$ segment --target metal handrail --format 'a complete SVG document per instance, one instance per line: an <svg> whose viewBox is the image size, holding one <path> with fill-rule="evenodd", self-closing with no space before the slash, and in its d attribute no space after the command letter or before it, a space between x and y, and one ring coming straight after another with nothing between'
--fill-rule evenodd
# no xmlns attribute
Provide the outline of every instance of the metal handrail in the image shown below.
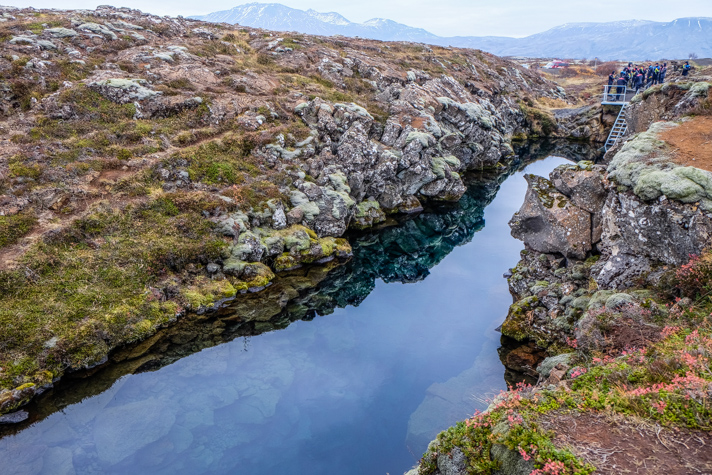
<svg viewBox="0 0 712 475"><path fill-rule="evenodd" d="M602 103L626 103L626 95L628 91L628 87L626 85L620 86L615 84L613 85L604 85L604 91L602 97Z"/></svg>

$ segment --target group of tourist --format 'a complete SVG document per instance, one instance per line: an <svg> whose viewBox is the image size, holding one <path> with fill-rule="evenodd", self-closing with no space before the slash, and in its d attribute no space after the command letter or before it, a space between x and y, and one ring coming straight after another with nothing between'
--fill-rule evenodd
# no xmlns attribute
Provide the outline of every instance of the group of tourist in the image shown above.
<svg viewBox="0 0 712 475"><path fill-rule="evenodd" d="M643 90L655 85L664 83L667 72L667 63L661 63L650 64L647 68L634 66L631 62L617 75L616 71L612 71L608 78L608 85L606 93L610 101L611 95L615 96L615 101L619 101L624 98L624 91L626 87L631 90L634 90L636 94L642 89ZM688 61L682 68L682 75L687 76L691 68ZM615 87L615 94L612 93Z"/></svg>

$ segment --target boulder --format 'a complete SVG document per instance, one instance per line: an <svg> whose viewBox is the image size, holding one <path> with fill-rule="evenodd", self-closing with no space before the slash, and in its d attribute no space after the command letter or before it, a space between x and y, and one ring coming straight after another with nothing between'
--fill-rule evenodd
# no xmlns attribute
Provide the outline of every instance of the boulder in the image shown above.
<svg viewBox="0 0 712 475"><path fill-rule="evenodd" d="M605 167L601 166L596 166L589 162L579 162L578 164L566 165L562 165L553 170L550 175L550 179L554 187L558 191L571 199L574 204L580 208L592 214L600 213L605 203L608 194L605 188Z"/></svg>
<svg viewBox="0 0 712 475"><path fill-rule="evenodd" d="M468 473L466 463L466 459L465 455L459 447L455 447L447 454L439 454L437 458L437 466L441 474L442 475L465 475Z"/></svg>
<svg viewBox="0 0 712 475"><path fill-rule="evenodd" d="M29 414L23 410L22 410L0 416L0 424L13 424L25 421L29 418Z"/></svg>
<svg viewBox="0 0 712 475"><path fill-rule="evenodd" d="M570 366L572 359L573 361L574 353L564 353L562 354L553 356L545 358L536 368L537 372L544 378L548 378L552 370L559 365L563 365Z"/></svg>
<svg viewBox="0 0 712 475"><path fill-rule="evenodd" d="M532 175L524 175L528 183L528 188L523 206L514 216L510 222L511 232L514 237L523 241L530 248L541 253L560 253L572 258L583 259L592 248L592 241L591 214L577 206L568 198L556 190L549 180Z"/></svg>
<svg viewBox="0 0 712 475"><path fill-rule="evenodd" d="M385 221L386 216L383 210L381 210L379 203L374 200L367 200L357 205L355 208L354 218L351 224L351 226L357 229L364 229L372 226L375 224Z"/></svg>
<svg viewBox="0 0 712 475"><path fill-rule="evenodd" d="M275 229L284 229L287 225L287 217L282 207L278 207L275 211L272 217L272 227Z"/></svg>
<svg viewBox="0 0 712 475"><path fill-rule="evenodd" d="M148 83L142 79L133 79L115 78L89 83L88 87L96 91L100 94L113 102L124 104L154 98L162 94L160 91L155 91L145 86Z"/></svg>

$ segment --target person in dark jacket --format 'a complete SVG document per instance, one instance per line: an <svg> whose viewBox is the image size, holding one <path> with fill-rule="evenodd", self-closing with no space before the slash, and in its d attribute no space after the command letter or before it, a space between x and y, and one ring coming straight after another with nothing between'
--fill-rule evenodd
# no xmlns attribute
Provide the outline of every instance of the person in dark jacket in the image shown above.
<svg viewBox="0 0 712 475"><path fill-rule="evenodd" d="M659 83L662 84L664 83L665 78L667 70L667 63L663 63L663 64L660 71L659 78Z"/></svg>
<svg viewBox="0 0 712 475"><path fill-rule="evenodd" d="M627 80L624 74L622 73L620 77L618 78L616 83L617 85L616 98L616 102L620 101L625 99L625 95L624 93L625 87L627 83Z"/></svg>
<svg viewBox="0 0 712 475"><path fill-rule="evenodd" d="M606 90L606 95L607 99L610 99L610 95L612 92L612 87L614 83L615 79L615 71L612 71L608 78L608 84Z"/></svg>
<svg viewBox="0 0 712 475"><path fill-rule="evenodd" d="M654 75L653 70L653 66L654 65L650 64L647 71L647 77L646 88L648 88L653 85Z"/></svg>
<svg viewBox="0 0 712 475"><path fill-rule="evenodd" d="M686 61L682 69L682 76L686 76L688 75L690 70L691 70L691 66L690 66L688 61Z"/></svg>
<svg viewBox="0 0 712 475"><path fill-rule="evenodd" d="M644 80L644 73L642 70L638 70L635 75L634 78L634 85L636 94L638 93L643 86Z"/></svg>

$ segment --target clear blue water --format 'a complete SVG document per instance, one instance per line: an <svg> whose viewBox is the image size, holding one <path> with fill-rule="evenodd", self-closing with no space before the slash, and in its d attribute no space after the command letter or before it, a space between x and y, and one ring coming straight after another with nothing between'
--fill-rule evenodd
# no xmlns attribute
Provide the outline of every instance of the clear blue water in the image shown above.
<svg viewBox="0 0 712 475"><path fill-rule="evenodd" d="M351 269L350 283L363 277L366 289L343 308L334 308L333 313L245 339L239 338L189 355L155 371L123 376L104 392L63 408L13 435L0 439L0 474L199 474L401 474L415 464L437 432L487 406L484 399L504 389L503 368L497 354L500 335L494 330L503 320L512 301L502 274L517 263L522 243L511 238L507 222L523 202L526 185L521 170L505 180L482 216L482 208L443 211L375 236L361 237L356 260L364 269ZM565 159L552 157L527 165L525 172L545 175ZM401 250L411 246L405 259L388 252L395 241ZM330 290L348 294L348 285L339 280ZM427 247L409 241L427 235ZM337 303L326 304L328 314Z"/></svg>

